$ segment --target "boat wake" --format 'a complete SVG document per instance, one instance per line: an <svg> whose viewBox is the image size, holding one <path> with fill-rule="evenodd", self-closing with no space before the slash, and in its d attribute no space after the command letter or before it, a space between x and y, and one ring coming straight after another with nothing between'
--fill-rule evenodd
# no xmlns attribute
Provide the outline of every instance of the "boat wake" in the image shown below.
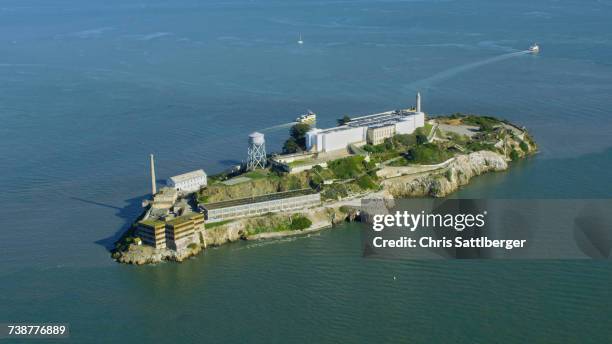
<svg viewBox="0 0 612 344"><path fill-rule="evenodd" d="M528 49L523 51L513 52L493 57L483 60L451 68L447 70L437 73L432 76L409 84L403 87L406 91L420 89L435 85L436 83L453 77L461 73L486 65L531 53Z"/></svg>
<svg viewBox="0 0 612 344"><path fill-rule="evenodd" d="M288 128L296 124L298 122L292 121L294 122L290 122L278 125L273 126L259 130L261 132L272 132Z"/></svg>

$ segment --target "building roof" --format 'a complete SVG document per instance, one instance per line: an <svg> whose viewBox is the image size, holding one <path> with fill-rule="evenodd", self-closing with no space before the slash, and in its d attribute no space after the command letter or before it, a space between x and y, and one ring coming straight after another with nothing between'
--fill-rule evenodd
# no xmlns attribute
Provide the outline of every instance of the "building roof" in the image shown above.
<svg viewBox="0 0 612 344"><path fill-rule="evenodd" d="M201 169L193 171L190 172L175 176L168 178L171 180L175 183L178 183L186 181L194 178L205 177L206 177L206 173Z"/></svg>
<svg viewBox="0 0 612 344"><path fill-rule="evenodd" d="M183 224L183 223L188 222L199 216L203 216L203 214L196 212L190 212L185 214L178 217L172 218L174 219L168 219L166 223L172 226Z"/></svg>
<svg viewBox="0 0 612 344"><path fill-rule="evenodd" d="M155 198L163 199L165 197L177 197L178 193L176 189L169 187L162 187L159 191L158 193L153 196L155 201Z"/></svg>
<svg viewBox="0 0 612 344"><path fill-rule="evenodd" d="M310 132L314 134L319 133L327 133L347 130L366 127L369 128L375 128L393 125L406 120L418 113L409 109L404 109L400 110L395 110L363 116L353 118L347 124L340 126L324 129L312 129Z"/></svg>
<svg viewBox="0 0 612 344"><path fill-rule="evenodd" d="M150 218L148 219L139 221L139 223L145 225L154 227L155 226L163 225L165 224L164 222L159 220L159 219L154 218Z"/></svg>
<svg viewBox="0 0 612 344"><path fill-rule="evenodd" d="M318 193L314 190L310 189L299 189L297 190L287 191L268 194L247 198L237 199L205 204L200 204L200 206L207 210L231 207L234 206L249 204L275 200L308 195Z"/></svg>

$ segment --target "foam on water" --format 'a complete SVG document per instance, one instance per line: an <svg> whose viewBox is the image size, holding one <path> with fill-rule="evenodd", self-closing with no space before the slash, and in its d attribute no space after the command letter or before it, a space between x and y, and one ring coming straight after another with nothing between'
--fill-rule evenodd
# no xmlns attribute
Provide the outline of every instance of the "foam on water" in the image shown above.
<svg viewBox="0 0 612 344"><path fill-rule="evenodd" d="M406 92L422 89L427 89L432 86L433 86L441 81L451 78L461 73L464 73L482 66L499 62L515 57L530 54L530 51L518 51L497 56L466 64L448 69L421 80L415 81L403 87Z"/></svg>

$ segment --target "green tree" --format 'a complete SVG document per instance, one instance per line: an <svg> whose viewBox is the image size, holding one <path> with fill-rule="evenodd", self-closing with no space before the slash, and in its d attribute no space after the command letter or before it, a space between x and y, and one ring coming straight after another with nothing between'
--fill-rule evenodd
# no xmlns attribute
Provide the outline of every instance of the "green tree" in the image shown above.
<svg viewBox="0 0 612 344"><path fill-rule="evenodd" d="M510 159L513 161L515 161L519 159L520 157L519 153L515 150L511 150L513 151L510 154Z"/></svg>
<svg viewBox="0 0 612 344"><path fill-rule="evenodd" d="M290 137L290 138L286 140L284 144L282 149L284 154L289 154L296 153L301 150L300 149L300 148L296 141L293 137Z"/></svg>
<svg viewBox="0 0 612 344"><path fill-rule="evenodd" d="M344 115L343 117L337 120L338 125L341 126L347 124L351 119L348 115Z"/></svg>
<svg viewBox="0 0 612 344"><path fill-rule="evenodd" d="M305 123L298 123L291 127L290 131L290 135L292 139L293 138L295 142L301 149L305 149L305 143L306 145L305 138L306 134L311 128L309 124Z"/></svg>
<svg viewBox="0 0 612 344"><path fill-rule="evenodd" d="M302 215L295 215L291 217L291 222L289 228L292 230L303 230L310 227L312 224L311 220L306 217Z"/></svg>

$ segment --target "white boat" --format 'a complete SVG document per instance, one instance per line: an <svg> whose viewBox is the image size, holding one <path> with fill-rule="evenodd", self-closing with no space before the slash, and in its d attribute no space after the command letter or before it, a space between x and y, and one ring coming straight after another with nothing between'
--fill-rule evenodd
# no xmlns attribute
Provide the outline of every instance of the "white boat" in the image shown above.
<svg viewBox="0 0 612 344"><path fill-rule="evenodd" d="M539 45L536 43L535 43L529 47L529 52L534 53L539 53L540 49Z"/></svg>
<svg viewBox="0 0 612 344"><path fill-rule="evenodd" d="M299 123L312 123L316 121L316 114L313 112L309 110L308 111L306 114L297 117L295 121Z"/></svg>
<svg viewBox="0 0 612 344"><path fill-rule="evenodd" d="M303 44L303 42L302 37L300 32L299 37L299 38L297 42L299 44Z"/></svg>

